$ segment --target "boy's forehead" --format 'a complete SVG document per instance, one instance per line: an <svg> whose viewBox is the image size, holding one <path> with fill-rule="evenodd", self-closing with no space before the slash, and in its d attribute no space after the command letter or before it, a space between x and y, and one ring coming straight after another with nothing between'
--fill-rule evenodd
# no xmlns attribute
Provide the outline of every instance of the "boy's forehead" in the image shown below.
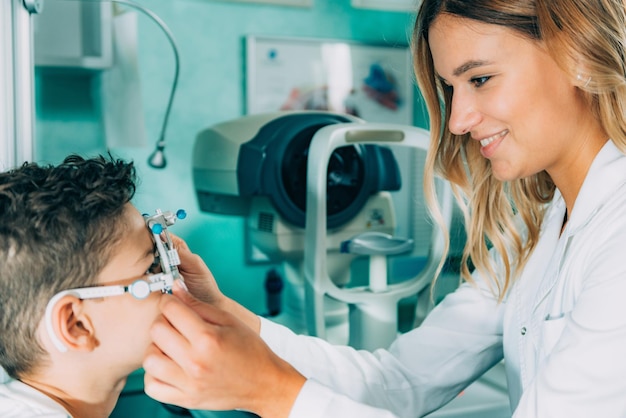
<svg viewBox="0 0 626 418"><path fill-rule="evenodd" d="M125 229L121 238L114 246L111 258L100 274L100 282L102 283L139 277L143 275L154 259L155 243L142 215L134 206L129 204L125 209L124 217Z"/></svg>
<svg viewBox="0 0 626 418"><path fill-rule="evenodd" d="M154 246L154 239L152 233L146 224L146 220L144 216L135 206L130 203L128 203L126 207L126 221L129 225L129 230L148 237L148 240L145 240L150 243L145 245Z"/></svg>
<svg viewBox="0 0 626 418"><path fill-rule="evenodd" d="M145 252L152 253L155 246L153 235L147 226L144 216L133 206L131 205L130 213L131 221L131 231L129 231L136 241L134 245L141 246Z"/></svg>

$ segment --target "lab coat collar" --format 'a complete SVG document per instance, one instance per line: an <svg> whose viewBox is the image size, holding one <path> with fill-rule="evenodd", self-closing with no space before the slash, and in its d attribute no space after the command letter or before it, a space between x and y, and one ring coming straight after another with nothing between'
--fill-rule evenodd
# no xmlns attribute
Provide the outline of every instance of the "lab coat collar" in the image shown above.
<svg viewBox="0 0 626 418"><path fill-rule="evenodd" d="M559 271L567 255L569 244L575 235L587 225L610 197L621 187L626 183L626 156L609 140L600 151L594 160L589 170L575 202L572 212L568 218L568 222L555 248L555 256L560 258ZM557 189L551 205L547 213L542 226L542 234L550 234L556 241L560 231L566 209L564 200L559 190ZM549 275L539 288L533 310L538 308L557 281L558 277L558 271Z"/></svg>
<svg viewBox="0 0 626 418"><path fill-rule="evenodd" d="M55 418L71 418L71 415L58 403L34 388L18 380L11 380L0 385L0 415L4 416L5 409L10 408L12 413L17 414L11 416L37 416Z"/></svg>
<svg viewBox="0 0 626 418"><path fill-rule="evenodd" d="M570 236L575 235L577 231L584 227L593 217L593 216L615 192L619 188L626 183L626 157L615 145L610 139L598 153L591 166L576 199L572 212L569 216L566 229L563 231L565 235Z"/></svg>

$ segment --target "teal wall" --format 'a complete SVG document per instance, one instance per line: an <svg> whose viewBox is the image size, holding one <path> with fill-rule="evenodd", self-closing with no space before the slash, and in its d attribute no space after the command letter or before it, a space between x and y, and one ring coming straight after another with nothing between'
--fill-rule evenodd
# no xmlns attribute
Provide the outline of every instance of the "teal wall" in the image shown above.
<svg viewBox="0 0 626 418"><path fill-rule="evenodd" d="M214 273L223 291L258 313L263 311L262 285L267 266L245 264L243 237L243 219L200 212L194 194L191 175L191 154L196 133L205 127L244 115L244 36L257 35L339 39L388 44L407 44L414 17L409 13L364 10L351 8L349 0L314 0L311 8L300 8L225 1L201 0L140 0L140 4L150 8L168 24L180 48L181 74L167 133L167 149L168 167L164 170L154 170L145 163L159 134L173 76L173 56L166 38L156 25L144 15L139 14L139 68L148 145L111 148L113 154L136 162L141 181L135 202L140 211L151 212L156 208L167 209L185 208L189 214L187 219L178 223L173 231L186 239L193 250L202 256ZM36 75L37 139L37 159L56 163L71 151L87 155L105 152L96 73L45 73L38 71ZM425 127L425 119L420 106L416 106L416 125Z"/></svg>

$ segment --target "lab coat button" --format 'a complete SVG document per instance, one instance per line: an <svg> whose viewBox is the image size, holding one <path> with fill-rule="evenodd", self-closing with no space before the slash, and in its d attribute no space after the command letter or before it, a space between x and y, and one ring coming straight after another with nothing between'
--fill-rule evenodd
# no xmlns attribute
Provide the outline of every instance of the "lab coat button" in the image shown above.
<svg viewBox="0 0 626 418"><path fill-rule="evenodd" d="M521 330L521 335L523 336L525 335L527 331L526 327L522 327Z"/></svg>

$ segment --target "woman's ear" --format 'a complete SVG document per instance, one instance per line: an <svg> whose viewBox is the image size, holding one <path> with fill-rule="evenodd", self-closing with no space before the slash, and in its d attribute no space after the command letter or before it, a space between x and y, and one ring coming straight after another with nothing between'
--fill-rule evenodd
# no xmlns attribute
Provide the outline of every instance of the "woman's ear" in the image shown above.
<svg viewBox="0 0 626 418"><path fill-rule="evenodd" d="M57 348L62 352L69 350L76 351L92 351L97 345L94 326L88 315L84 311L84 304L82 300L70 293L66 294L59 294L50 301L46 314L48 323L48 329L51 338Z"/></svg>

